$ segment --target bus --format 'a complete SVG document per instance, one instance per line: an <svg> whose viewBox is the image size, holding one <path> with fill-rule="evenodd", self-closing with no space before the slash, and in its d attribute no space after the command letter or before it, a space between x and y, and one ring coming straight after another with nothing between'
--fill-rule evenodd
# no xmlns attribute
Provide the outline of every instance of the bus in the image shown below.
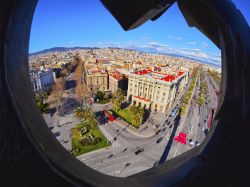
<svg viewBox="0 0 250 187"><path fill-rule="evenodd" d="M103 113L108 120L110 121L114 121L115 119L115 117L113 113L111 112L113 111L110 111L104 110Z"/></svg>

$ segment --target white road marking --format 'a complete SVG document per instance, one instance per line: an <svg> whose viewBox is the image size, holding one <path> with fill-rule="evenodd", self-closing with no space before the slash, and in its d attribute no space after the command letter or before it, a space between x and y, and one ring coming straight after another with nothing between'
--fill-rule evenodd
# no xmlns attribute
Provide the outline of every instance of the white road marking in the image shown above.
<svg viewBox="0 0 250 187"><path fill-rule="evenodd" d="M176 148L173 158L176 156L177 150Z"/></svg>

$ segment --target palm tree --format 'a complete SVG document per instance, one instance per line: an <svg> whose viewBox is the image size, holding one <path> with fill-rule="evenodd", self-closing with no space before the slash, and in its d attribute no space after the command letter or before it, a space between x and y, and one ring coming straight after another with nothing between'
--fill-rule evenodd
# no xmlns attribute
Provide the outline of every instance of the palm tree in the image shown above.
<svg viewBox="0 0 250 187"><path fill-rule="evenodd" d="M83 108L79 107L75 110L74 111L74 117L78 119L82 122L82 120L85 116L85 112Z"/></svg>
<svg viewBox="0 0 250 187"><path fill-rule="evenodd" d="M39 92L39 97L41 98L43 105L45 102L48 98L48 94L45 92L41 92L40 94Z"/></svg>
<svg viewBox="0 0 250 187"><path fill-rule="evenodd" d="M112 101L113 107L116 112L117 112L121 109L121 105L124 99L124 94L122 90L120 89L118 89L114 94Z"/></svg>
<svg viewBox="0 0 250 187"><path fill-rule="evenodd" d="M95 128L97 123L95 117L95 115L93 111L90 107L86 107L84 110L84 117L88 125L93 129Z"/></svg>

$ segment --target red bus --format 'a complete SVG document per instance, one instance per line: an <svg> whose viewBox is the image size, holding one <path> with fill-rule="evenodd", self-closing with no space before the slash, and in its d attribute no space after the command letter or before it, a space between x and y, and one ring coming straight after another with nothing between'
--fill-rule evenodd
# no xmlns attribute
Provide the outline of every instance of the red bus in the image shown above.
<svg viewBox="0 0 250 187"><path fill-rule="evenodd" d="M115 117L111 111L104 110L103 113L104 114L106 118L108 118L109 121L114 121L115 119Z"/></svg>

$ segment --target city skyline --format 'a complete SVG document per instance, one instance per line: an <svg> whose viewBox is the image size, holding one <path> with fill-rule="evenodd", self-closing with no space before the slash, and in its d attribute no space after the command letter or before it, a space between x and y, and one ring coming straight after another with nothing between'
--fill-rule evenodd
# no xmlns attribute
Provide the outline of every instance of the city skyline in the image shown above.
<svg viewBox="0 0 250 187"><path fill-rule="evenodd" d="M115 47L131 49L157 53L180 55L194 59L220 65L220 50L208 39L196 29L188 27L183 17L176 4L175 4L160 18L156 22L149 21L141 27L131 31L125 32L118 23L99 1L95 0L90 2L76 0L75 3L68 1L61 2L57 1L50 2L46 0L44 1L39 1L33 20L30 44L30 53L31 53L55 47ZM249 14L243 5L243 1L234 1L249 22Z"/></svg>

